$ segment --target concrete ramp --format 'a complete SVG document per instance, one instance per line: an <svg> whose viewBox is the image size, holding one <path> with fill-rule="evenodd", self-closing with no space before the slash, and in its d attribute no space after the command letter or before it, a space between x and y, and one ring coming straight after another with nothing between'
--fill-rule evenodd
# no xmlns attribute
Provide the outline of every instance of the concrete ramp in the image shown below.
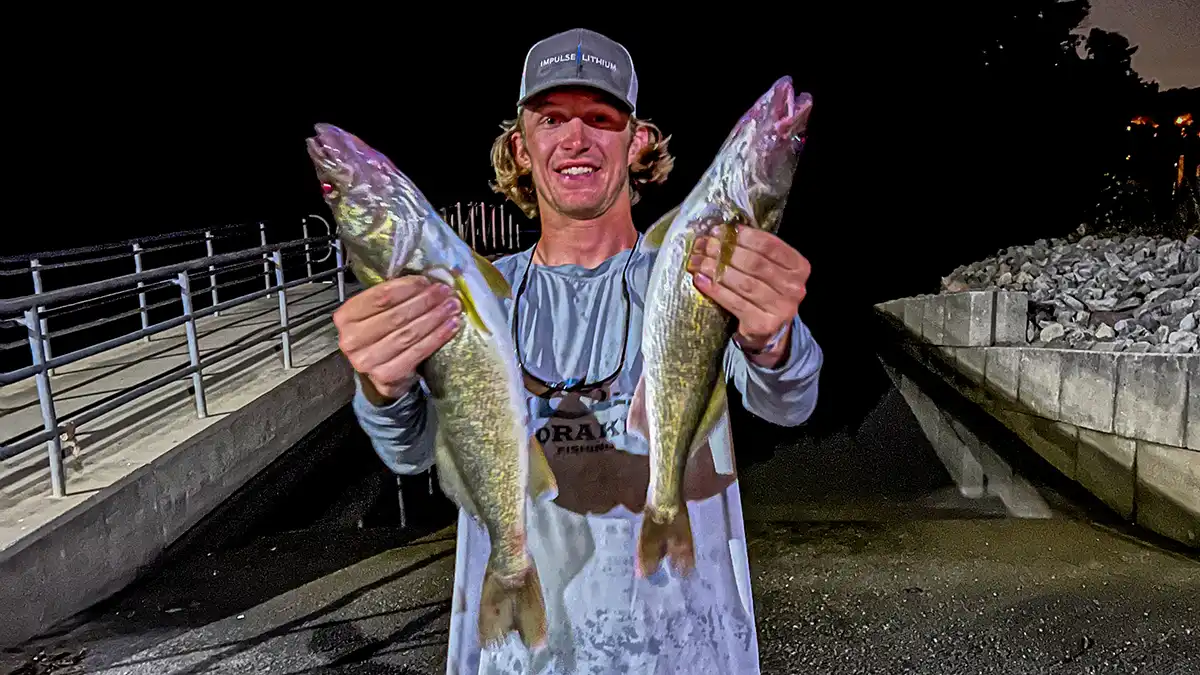
<svg viewBox="0 0 1200 675"><path fill-rule="evenodd" d="M6 462L0 472L0 597L0 647L18 644L123 588L137 576L140 569L308 432L350 401L353 390L350 368L338 350L335 326L325 315L291 330L292 369L283 368L279 339L251 342L239 353L203 371L208 417L197 418L189 377L168 385L94 420L68 437L65 446L66 496L51 496L46 452L38 448ZM180 327L57 369L51 381L59 416L189 362L184 329ZM279 325L278 298L268 296L197 321L201 357L267 325ZM33 380L6 386L0 396L4 438L42 427ZM289 310L294 316L337 300L337 286L316 283L288 289Z"/></svg>

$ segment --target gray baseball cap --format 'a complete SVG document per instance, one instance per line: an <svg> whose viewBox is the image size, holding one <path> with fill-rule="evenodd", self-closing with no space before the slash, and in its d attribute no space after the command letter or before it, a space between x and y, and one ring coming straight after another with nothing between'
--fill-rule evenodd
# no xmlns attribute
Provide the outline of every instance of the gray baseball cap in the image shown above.
<svg viewBox="0 0 1200 675"><path fill-rule="evenodd" d="M598 33L585 29L573 29L552 36L538 42L529 50L525 60L518 106L524 105L530 97L555 87L572 85L592 87L610 94L629 107L631 112L636 112L638 81L629 52L620 44Z"/></svg>

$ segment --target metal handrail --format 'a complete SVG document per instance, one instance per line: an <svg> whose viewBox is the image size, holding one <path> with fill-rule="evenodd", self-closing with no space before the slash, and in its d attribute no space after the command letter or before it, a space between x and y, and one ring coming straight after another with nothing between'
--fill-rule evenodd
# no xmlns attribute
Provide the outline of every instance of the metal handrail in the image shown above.
<svg viewBox="0 0 1200 675"><path fill-rule="evenodd" d="M203 370L244 350L245 346L279 337L284 369L292 369L291 332L345 301L346 292L344 251L334 229L324 217L314 215L301 219L302 238L269 244L264 223L258 223L260 247L215 255L212 242L226 238L223 233L246 226L240 225L184 231L110 244L13 257L0 257L0 265L13 262L28 266L18 271L33 275L34 294L0 300L0 323L25 327L33 364L0 374L0 386L35 377L44 429L24 431L0 446L0 462L17 456L46 442L53 496L66 494L61 435L71 438L78 427L182 378L191 377L197 417L207 417ZM180 326L185 326L189 362L74 410L65 420L58 419L50 378L55 369ZM446 222L476 251L494 254L520 249L521 229L502 206L473 202L439 210ZM209 354L200 356L196 321L275 293L279 300L279 326L256 330ZM53 290L44 290L41 277L42 270L78 266L131 256L134 260L134 273ZM50 337L77 333L140 313L142 328L56 356L50 352ZM287 290L311 282L336 283L338 299L289 318ZM124 310L52 332L47 329L47 319L137 295L137 310ZM143 270L144 253L202 242L206 245L206 256ZM218 290L252 281L261 273L265 286L231 299L220 299ZM303 255L306 274L296 279L284 280L284 252L291 258ZM181 314L151 324L148 310L177 302L182 304ZM261 260L262 272L231 282L218 283L216 275L257 266ZM148 304L146 296L173 286L180 291L176 299ZM74 255L81 253L103 254L87 259L41 264L47 258ZM324 226L324 235L310 236L309 225L312 219ZM326 261L334 255L334 268L314 273L313 266ZM191 286L191 277L208 278L208 285L194 292ZM200 309L193 307L193 298L211 295L211 303ZM145 249L143 243L173 240L167 244ZM327 247L324 257L315 258L313 248ZM122 247L131 252L117 256L109 253Z"/></svg>
<svg viewBox="0 0 1200 675"><path fill-rule="evenodd" d="M0 256L0 264L11 263L27 263L31 260L70 256L85 253L96 253L123 248L127 248L133 244L142 244L148 242L164 241L174 238L197 234L206 235L212 232L232 230L251 227L246 223L238 223L214 228L201 228L154 235L150 235L122 241L87 246L25 254L14 256ZM70 261L74 264L83 264L96 261L93 259ZM191 243L204 240L203 236L197 239L185 240Z"/></svg>
<svg viewBox="0 0 1200 675"><path fill-rule="evenodd" d="M42 443L47 444L52 492L56 497L65 495L61 434L72 434L77 427L145 395L188 376L192 377L198 418L207 416L202 369L241 352L230 347L279 337L282 347L284 368L292 368L290 332L317 318L346 299L345 263L341 244L326 220L312 215L326 226L324 235L267 244L264 225L259 224L261 246L219 255L212 254L212 230L205 230L206 256L143 271L141 261L141 241L131 242L137 272L50 291L43 291L37 258L30 258L35 294L0 300L0 316L20 314L13 322L25 328L33 361L32 365L0 373L0 386L35 377L44 427L39 433L23 433L11 443L0 446L0 460L10 459ZM188 349L188 365L173 369L72 412L68 419L58 419L50 379L52 370L174 328L185 325ZM116 313L117 318L141 312L143 328L54 357L49 353L46 320L49 306L76 305L109 297L115 292L139 296L139 310ZM196 320L274 293L279 295L280 323L274 330L253 332L200 359ZM261 259L267 279L264 288L221 301L217 292L216 274L257 264ZM289 319L287 315L287 290L303 284L331 282L335 276L338 299ZM164 289L168 284L179 288L182 314L151 324L147 314L146 291ZM212 286L201 291L212 296L212 305L199 309L193 308L190 275L208 275ZM284 280L283 257L285 251L304 252L307 275L289 280ZM313 247L327 246L335 257L334 268L313 273ZM65 334L88 328L114 318L110 316L54 333ZM307 235L308 218L301 222Z"/></svg>
<svg viewBox="0 0 1200 675"><path fill-rule="evenodd" d="M314 237L312 238L295 240L281 244L271 244L237 252L206 257L104 280L42 293L37 293L7 300L0 300L0 314L14 314L36 306L80 299L87 296L133 285L139 282L151 282L172 277L183 271L202 270L207 271L208 265L219 265L246 260L287 248L302 247L305 243L329 242L330 237Z"/></svg>

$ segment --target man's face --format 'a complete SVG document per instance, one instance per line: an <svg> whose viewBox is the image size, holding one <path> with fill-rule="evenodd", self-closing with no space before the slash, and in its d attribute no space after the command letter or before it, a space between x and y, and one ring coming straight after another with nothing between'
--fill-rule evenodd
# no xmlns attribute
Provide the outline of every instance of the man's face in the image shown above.
<svg viewBox="0 0 1200 675"><path fill-rule="evenodd" d="M620 199L628 199L627 182L629 165L645 145L648 137L646 132L632 133L629 113L602 93L584 88L563 88L550 91L528 102L523 111L524 134L518 131L513 138L515 158L520 166L531 170L539 198L539 209L550 208L577 221L598 218Z"/></svg>

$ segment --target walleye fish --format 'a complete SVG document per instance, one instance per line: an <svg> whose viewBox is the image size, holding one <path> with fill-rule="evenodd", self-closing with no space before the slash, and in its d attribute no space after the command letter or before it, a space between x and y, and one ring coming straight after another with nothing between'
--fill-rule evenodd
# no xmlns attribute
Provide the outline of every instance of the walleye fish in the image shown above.
<svg viewBox="0 0 1200 675"><path fill-rule="evenodd" d="M483 582L479 612L480 639L485 645L502 641L514 628L528 647L544 644L547 627L540 579L526 544L526 496L556 495L558 488L539 443L527 433L527 407L507 320L498 296L511 297L511 290L499 271L462 241L442 219L411 180L386 157L352 135L332 125L318 124L307 146L356 276L371 285L404 274L421 274L454 288L466 319L458 334L421 365L420 372L430 391L437 414L436 463L443 492L486 528L492 547Z"/></svg>
<svg viewBox="0 0 1200 675"><path fill-rule="evenodd" d="M649 442L650 479L637 550L639 576L650 576L669 554L677 571L686 575L694 566L694 549L688 513L683 495L685 467L691 454L701 447L726 410L726 385L723 370L723 354L736 327L732 315L695 289L687 266L695 238L707 234L719 235L723 243L718 277L728 264L738 237L735 229L724 225L752 227L775 233L787 201L813 101L807 92L795 96L790 76L779 79L739 120L706 172L684 201L648 230L645 244L660 248L649 280L644 311L642 345L644 369L631 404L629 426Z"/></svg>

